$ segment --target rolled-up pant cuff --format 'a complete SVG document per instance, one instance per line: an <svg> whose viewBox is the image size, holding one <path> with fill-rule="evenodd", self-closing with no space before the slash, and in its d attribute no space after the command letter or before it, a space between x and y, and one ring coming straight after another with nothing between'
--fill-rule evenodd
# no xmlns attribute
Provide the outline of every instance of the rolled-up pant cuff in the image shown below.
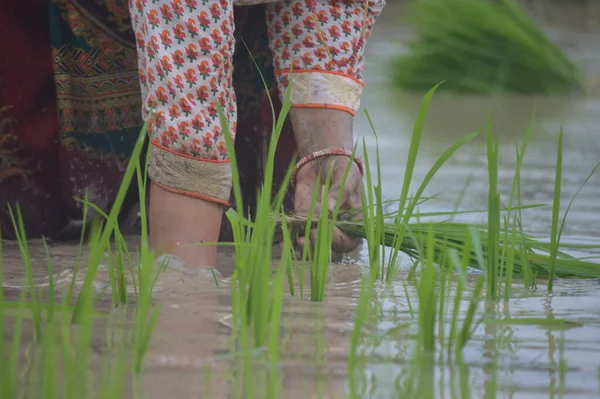
<svg viewBox="0 0 600 399"><path fill-rule="evenodd" d="M290 106L298 108L312 108L335 109L344 111L349 113L355 115L360 107L360 99L364 84L353 76L337 72L320 70L293 70L291 77L292 81L290 86L289 78L290 72L288 69L276 72L282 93L291 89L290 96Z"/></svg>
<svg viewBox="0 0 600 399"><path fill-rule="evenodd" d="M179 154L168 149L153 141L150 147L148 175L152 182L171 192L204 200L225 206L229 205L230 192L232 187L230 161L219 161L208 159L201 159Z"/></svg>

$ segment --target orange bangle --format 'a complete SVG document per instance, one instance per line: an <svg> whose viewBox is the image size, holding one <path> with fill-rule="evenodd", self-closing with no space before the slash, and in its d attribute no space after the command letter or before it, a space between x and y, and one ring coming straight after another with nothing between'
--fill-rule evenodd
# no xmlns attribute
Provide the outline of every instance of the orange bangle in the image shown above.
<svg viewBox="0 0 600 399"><path fill-rule="evenodd" d="M292 175L291 181L292 185L295 185L296 176L302 167L303 167L308 163L314 160L324 157L332 155L337 156L345 156L352 159L352 152L347 150L339 149L325 149L314 152L304 157L296 163L294 171ZM358 157L354 157L353 160L357 165L362 177L364 174L364 168L362 162Z"/></svg>

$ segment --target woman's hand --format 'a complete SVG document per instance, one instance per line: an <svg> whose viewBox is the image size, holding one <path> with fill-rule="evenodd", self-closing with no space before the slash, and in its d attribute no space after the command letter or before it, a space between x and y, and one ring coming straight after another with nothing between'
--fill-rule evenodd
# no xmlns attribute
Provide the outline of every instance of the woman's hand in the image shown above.
<svg viewBox="0 0 600 399"><path fill-rule="evenodd" d="M344 219L361 216L362 196L363 190L361 173L356 163L346 156L339 156L331 155L323 158L316 159L308 163L298 171L296 178L296 187L294 204L295 212L300 215L307 216L311 207L314 191L318 189L317 200L313 213L313 222L317 221L323 204L320 193L326 180L327 173L331 172L330 187L326 207L332 215L339 199L339 219ZM343 253L352 252L358 245L360 240L353 238L342 232L336 227L333 234L332 249L337 258ZM313 247L317 236L315 228L310 234L311 247ZM353 162L344 185L343 179L349 162ZM298 244L302 249L305 244L304 238L300 238Z"/></svg>
<svg viewBox="0 0 600 399"><path fill-rule="evenodd" d="M321 207L325 205L332 214L339 198L340 218L349 217L345 211L353 210L360 216L362 201L362 174L356 162L346 156L338 155L328 155L310 161L298 170L295 179L295 192L294 209L297 214L304 216L308 215L315 190L317 190L317 200L313 214L312 221L317 222ZM342 150L351 152L353 147L353 115L347 112L333 109L303 108L299 107L290 109L290 115L292 122L299 155L301 159L319 151L328 150ZM359 241L343 233L336 227L333 234L332 251L336 254L351 252L358 246ZM327 204L322 204L320 195L328 173L330 173L330 187ZM316 240L316 229L310 233L310 240L313 248ZM348 163L352 162L345 184L341 188ZM302 237L297 243L302 249L305 243Z"/></svg>

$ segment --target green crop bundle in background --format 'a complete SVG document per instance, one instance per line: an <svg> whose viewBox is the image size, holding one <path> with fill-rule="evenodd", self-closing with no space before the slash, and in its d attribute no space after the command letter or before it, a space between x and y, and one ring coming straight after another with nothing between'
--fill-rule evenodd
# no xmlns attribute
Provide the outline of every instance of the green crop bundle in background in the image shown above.
<svg viewBox="0 0 600 399"><path fill-rule="evenodd" d="M583 87L583 75L574 63L553 43L544 34L514 0L415 0L411 7L410 21L415 27L418 39L407 44L407 52L393 60L394 82L399 88L416 91L425 91L444 80L440 89L460 92L483 93L502 91L526 94L545 94L571 90Z"/></svg>

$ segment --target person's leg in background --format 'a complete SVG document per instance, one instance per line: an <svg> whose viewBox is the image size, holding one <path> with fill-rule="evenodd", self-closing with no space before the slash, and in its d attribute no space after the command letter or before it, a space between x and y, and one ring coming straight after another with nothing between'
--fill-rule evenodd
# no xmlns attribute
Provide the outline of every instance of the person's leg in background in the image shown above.
<svg viewBox="0 0 600 399"><path fill-rule="evenodd" d="M185 2L151 2L130 0L132 22L136 32L144 117L150 121L149 132L152 136L149 163L149 176L152 182L149 209L151 245L159 255L166 253L177 255L190 266L215 266L216 246L189 246L196 243L217 242L223 213L223 207L227 206L231 187L231 174L228 155L217 108L218 103L223 106L232 136L235 132L237 114L235 93L232 87L234 36L233 6L231 1Z"/></svg>
<svg viewBox="0 0 600 399"><path fill-rule="evenodd" d="M298 148L299 158L309 157L317 151L340 150L353 151L353 118L359 107L363 84L363 58L366 41L372 30L376 19L385 5L385 0L284 0L270 4L267 14L272 51L281 96L289 86L289 75L292 68L291 105L290 115ZM296 175L295 210L302 215L308 211L317 182L317 175L324 177L332 167L332 183L328 208L332 211L339 194L342 208L360 208L362 195L361 174L358 164L353 164L344 188L340 193L340 187L348 162L352 162L348 157L330 156L307 163ZM336 230L333 246L333 251L348 252L356 248L358 242Z"/></svg>
<svg viewBox="0 0 600 399"><path fill-rule="evenodd" d="M0 5L0 217L0 236L4 239L16 239L10 211L16 212L16 205L20 207L28 237L51 236L68 222L61 200L59 162L57 142L59 138L56 97L54 88L52 55L48 33L48 9L46 0L33 0L26 2L18 0L1 0Z"/></svg>

